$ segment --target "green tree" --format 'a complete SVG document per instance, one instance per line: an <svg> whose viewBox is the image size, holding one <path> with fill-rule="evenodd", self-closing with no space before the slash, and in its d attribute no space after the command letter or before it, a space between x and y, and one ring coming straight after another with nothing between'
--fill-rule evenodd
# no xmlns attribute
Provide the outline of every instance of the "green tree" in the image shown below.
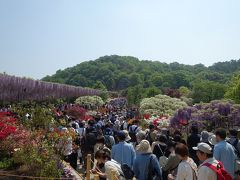
<svg viewBox="0 0 240 180"><path fill-rule="evenodd" d="M136 85L138 86L130 87L127 89L127 95L128 103L131 105L138 105L143 97L144 95L144 90L142 86L143 85Z"/></svg>
<svg viewBox="0 0 240 180"><path fill-rule="evenodd" d="M224 97L230 99L234 100L235 103L240 103L240 74L237 74L234 76L233 77L227 88L227 90L224 96L226 96Z"/></svg>
<svg viewBox="0 0 240 180"><path fill-rule="evenodd" d="M130 84L131 86L142 85L143 83L142 79L140 74L136 73L132 73L130 76Z"/></svg>
<svg viewBox="0 0 240 180"><path fill-rule="evenodd" d="M153 74L151 78L151 81L153 85L157 87L161 87L163 83L163 77L161 75L157 74Z"/></svg>
<svg viewBox="0 0 240 180"><path fill-rule="evenodd" d="M190 95L191 91L192 90L190 90L186 87L185 86L181 86L179 89L179 91L182 97L183 96L188 97Z"/></svg>
<svg viewBox="0 0 240 180"><path fill-rule="evenodd" d="M129 75L128 77L127 73L123 72L124 73L120 73L118 77L117 76L115 85L116 86L115 88L119 90L126 89L130 84Z"/></svg>
<svg viewBox="0 0 240 180"><path fill-rule="evenodd" d="M226 90L226 86L219 83L214 82L210 81L201 81L199 82L195 82L193 85L192 97L195 103L204 102L209 102L212 100L219 100L223 98Z"/></svg>
<svg viewBox="0 0 240 180"><path fill-rule="evenodd" d="M107 100L109 95L108 94L107 89L101 81L97 81L96 84L94 84L92 88L101 90L102 92L100 95L100 96L104 102L105 101Z"/></svg>
<svg viewBox="0 0 240 180"><path fill-rule="evenodd" d="M156 87L152 86L154 87L150 87L145 89L145 93L144 97L148 97L146 98L153 97L154 96L162 93L160 89Z"/></svg>

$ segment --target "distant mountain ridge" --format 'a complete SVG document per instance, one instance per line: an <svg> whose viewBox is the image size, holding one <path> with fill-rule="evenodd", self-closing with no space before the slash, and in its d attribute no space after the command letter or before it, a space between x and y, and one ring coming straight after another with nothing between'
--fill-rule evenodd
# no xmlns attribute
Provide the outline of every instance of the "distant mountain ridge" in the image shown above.
<svg viewBox="0 0 240 180"><path fill-rule="evenodd" d="M234 60L222 62L218 62L208 67L204 66L203 64L189 65L180 64L176 62L168 64L157 61L141 60L141 61L137 58L130 56L123 56L113 55L109 56L104 56L94 60L83 62L72 67L67 68L63 70L58 70L54 75L45 77L41 80L55 82L79 86L86 87L94 87L96 83L101 82L108 90L115 91L121 90L138 85L142 85L145 89L153 86L161 89L164 88L171 88L176 89L182 86L190 88L194 82L201 81L211 81L226 84L231 78L234 73L240 71L240 60Z"/></svg>

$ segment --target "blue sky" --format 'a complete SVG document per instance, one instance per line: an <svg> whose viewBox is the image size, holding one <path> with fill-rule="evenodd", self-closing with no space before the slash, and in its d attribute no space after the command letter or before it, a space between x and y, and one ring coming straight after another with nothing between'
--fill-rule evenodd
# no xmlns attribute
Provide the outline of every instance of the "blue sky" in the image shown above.
<svg viewBox="0 0 240 180"><path fill-rule="evenodd" d="M168 63L176 61L180 63L189 64L203 63L207 66L219 61L227 61L233 59L240 59L240 0L234 0L140 0L75 0L0 0L0 72L6 72L13 75L31 77L38 79L53 74L56 70L70 67L87 60L93 60L101 56L114 54L134 56L146 60L157 60Z"/></svg>

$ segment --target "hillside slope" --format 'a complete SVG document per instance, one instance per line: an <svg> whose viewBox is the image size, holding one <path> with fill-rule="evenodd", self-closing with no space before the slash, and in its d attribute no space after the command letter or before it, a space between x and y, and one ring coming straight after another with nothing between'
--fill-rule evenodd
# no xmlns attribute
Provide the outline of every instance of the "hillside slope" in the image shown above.
<svg viewBox="0 0 240 180"><path fill-rule="evenodd" d="M160 88L178 88L182 86L191 88L192 84L199 81L211 81L219 83L227 83L235 72L240 71L240 60L234 60L223 62L219 62L209 67L207 67L201 64L193 65L188 65L180 64L176 62L168 64L157 61L142 60L142 61L134 57L128 56L123 56L113 55L111 56L107 56L101 57L93 61L89 61L83 62L73 67L67 68L63 70L58 70L55 75L45 77L41 80L47 81L56 82L86 87L94 87L97 81L100 81L109 90L113 91L122 90L132 86L141 85L145 88L154 86Z"/></svg>

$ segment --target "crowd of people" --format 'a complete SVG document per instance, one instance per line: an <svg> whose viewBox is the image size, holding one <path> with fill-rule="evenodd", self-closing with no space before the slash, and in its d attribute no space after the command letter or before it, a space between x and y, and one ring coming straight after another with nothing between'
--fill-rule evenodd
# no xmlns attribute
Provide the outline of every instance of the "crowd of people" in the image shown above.
<svg viewBox="0 0 240 180"><path fill-rule="evenodd" d="M86 173L87 155L91 153L93 165L90 173L98 174L101 180L111 180L112 172L115 172L116 178L120 180L125 179L152 180L229 180L233 179L240 180L240 142L238 138L238 130L234 129L224 129L220 128L209 132L203 129L200 130L198 126L194 124L191 125L189 135L184 136L183 132L178 129L173 129L166 127L161 127L151 123L146 126L141 126L141 121L137 120L138 113L137 109L133 108L129 109L125 108L115 108L111 106L104 106L105 111L99 110L93 118L87 121L69 116L64 112L69 106L59 106L56 111L56 115L67 120L67 125L59 127L60 131L67 134L72 134L65 139L60 139L56 147L60 149L65 159L71 166L77 170L81 167ZM1 108L1 111L8 111L9 109Z"/></svg>
<svg viewBox="0 0 240 180"><path fill-rule="evenodd" d="M94 165L90 173L98 174L101 180L107 179L111 179L111 172L115 170L117 179L131 179L135 178L141 180L159 179L166 180L199 180L240 179L240 174L238 168L238 160L240 149L240 143L238 139L238 131L234 129L227 130L223 129L218 129L211 132L202 129L200 133L197 125L192 125L190 134L185 138L179 130L171 131L167 128L162 128L149 123L148 128L140 126L140 121L134 120L136 113L135 109L126 109L116 110L112 109L104 113L98 113L94 120L84 121L80 119L70 119L67 127L62 128L63 131L75 131L77 139L71 139L66 146L65 160L69 162L74 168L78 167L77 163L78 159L83 168L86 170L86 160L87 154L91 154ZM76 143L77 149L70 144Z"/></svg>

